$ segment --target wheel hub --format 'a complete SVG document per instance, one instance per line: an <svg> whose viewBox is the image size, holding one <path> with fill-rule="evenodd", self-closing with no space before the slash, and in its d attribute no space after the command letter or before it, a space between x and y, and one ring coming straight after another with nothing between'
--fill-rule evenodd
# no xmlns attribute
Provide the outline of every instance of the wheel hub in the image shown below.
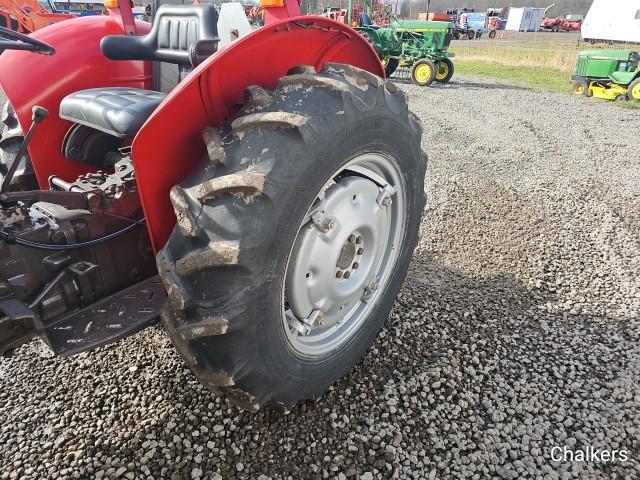
<svg viewBox="0 0 640 480"><path fill-rule="evenodd" d="M299 232L289 259L285 283L285 315L294 346L305 353L318 354L334 348L359 326L358 322L366 318L367 304L374 303L380 286L389 274L395 255L396 238L400 231L398 220L403 202L392 202L397 195L396 188L387 183L384 177L374 173L370 179L362 175L334 176L335 181L316 200ZM355 168L358 174L365 170Z"/></svg>
<svg viewBox="0 0 640 480"><path fill-rule="evenodd" d="M379 249L358 247L365 244L376 245L381 237L388 235L389 226L388 215L376 201L379 194L379 187L372 181L356 177L349 177L332 187L326 193L323 208L325 214L335 221L334 229L323 232L309 224L300 234L292 263L289 270L287 298L291 309L298 318L306 318L315 310L323 310L325 327L340 321L344 309L352 306L360 297L366 285L371 282L370 273Z"/></svg>

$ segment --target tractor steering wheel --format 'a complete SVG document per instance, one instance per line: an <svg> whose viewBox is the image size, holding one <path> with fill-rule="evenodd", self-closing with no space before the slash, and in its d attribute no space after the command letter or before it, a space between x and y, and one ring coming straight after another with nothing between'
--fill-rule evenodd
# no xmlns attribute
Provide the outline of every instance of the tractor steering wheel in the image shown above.
<svg viewBox="0 0 640 480"><path fill-rule="evenodd" d="M16 50L29 51L45 55L51 55L55 54L55 49L50 45L24 34L2 27L0 27L0 53L4 50Z"/></svg>

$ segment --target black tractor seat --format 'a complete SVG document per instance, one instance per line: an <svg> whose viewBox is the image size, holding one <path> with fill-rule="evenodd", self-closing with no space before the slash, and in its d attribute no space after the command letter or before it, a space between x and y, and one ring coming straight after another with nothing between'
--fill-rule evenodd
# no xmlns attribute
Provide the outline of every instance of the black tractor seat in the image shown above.
<svg viewBox="0 0 640 480"><path fill-rule="evenodd" d="M187 5L171 5L165 4L157 10L151 30L147 35L141 37L125 35L109 36L103 38L100 45L103 55L113 60L141 60L165 62L178 65L180 79L184 78L192 69L217 50L218 41L217 30L218 15L213 5L205 4L199 6ZM125 138L133 136L165 97L164 93L142 89L115 87L86 89L65 96L60 105L59 114L61 118L89 127L119 138Z"/></svg>
<svg viewBox="0 0 640 480"><path fill-rule="evenodd" d="M61 118L96 129L119 138L125 138L133 136L165 97L164 93L141 89L111 87L84 90L68 95L61 101L59 114Z"/></svg>

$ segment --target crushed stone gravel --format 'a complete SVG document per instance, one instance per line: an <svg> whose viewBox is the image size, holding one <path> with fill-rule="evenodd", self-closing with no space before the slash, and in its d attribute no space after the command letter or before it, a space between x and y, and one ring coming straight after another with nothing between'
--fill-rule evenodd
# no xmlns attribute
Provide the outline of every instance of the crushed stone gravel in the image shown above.
<svg viewBox="0 0 640 480"><path fill-rule="evenodd" d="M421 237L407 279L384 330L359 364L316 403L303 403L287 416L271 410L249 415L230 406L198 385L159 327L148 329L111 347L65 359L53 357L39 340L21 347L13 357L0 360L0 479L140 478L185 479L309 479L564 478L634 479L640 474L640 147L637 139L640 113L593 99L535 92L485 79L457 75L449 85L420 88L400 82L424 127L424 147L430 158L427 186L429 202L421 228ZM626 450L628 461L554 461L551 448Z"/></svg>

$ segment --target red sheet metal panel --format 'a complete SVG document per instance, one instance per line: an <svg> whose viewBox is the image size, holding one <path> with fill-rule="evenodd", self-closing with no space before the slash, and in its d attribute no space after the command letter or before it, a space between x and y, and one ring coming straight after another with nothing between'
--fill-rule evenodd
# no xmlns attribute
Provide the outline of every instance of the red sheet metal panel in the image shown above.
<svg viewBox="0 0 640 480"><path fill-rule="evenodd" d="M328 62L351 64L381 76L385 75L376 53L366 40L347 26L324 17L303 16L283 20L257 30L209 58L174 89L142 127L133 143L133 158L143 205L154 248L158 250L164 245L175 223L175 218L169 198L170 188L184 179L193 169L206 149L200 133L205 127L221 125L235 113L243 101L245 86L258 85L268 89L275 87L278 80L292 67L303 64L315 66L318 71Z"/></svg>

